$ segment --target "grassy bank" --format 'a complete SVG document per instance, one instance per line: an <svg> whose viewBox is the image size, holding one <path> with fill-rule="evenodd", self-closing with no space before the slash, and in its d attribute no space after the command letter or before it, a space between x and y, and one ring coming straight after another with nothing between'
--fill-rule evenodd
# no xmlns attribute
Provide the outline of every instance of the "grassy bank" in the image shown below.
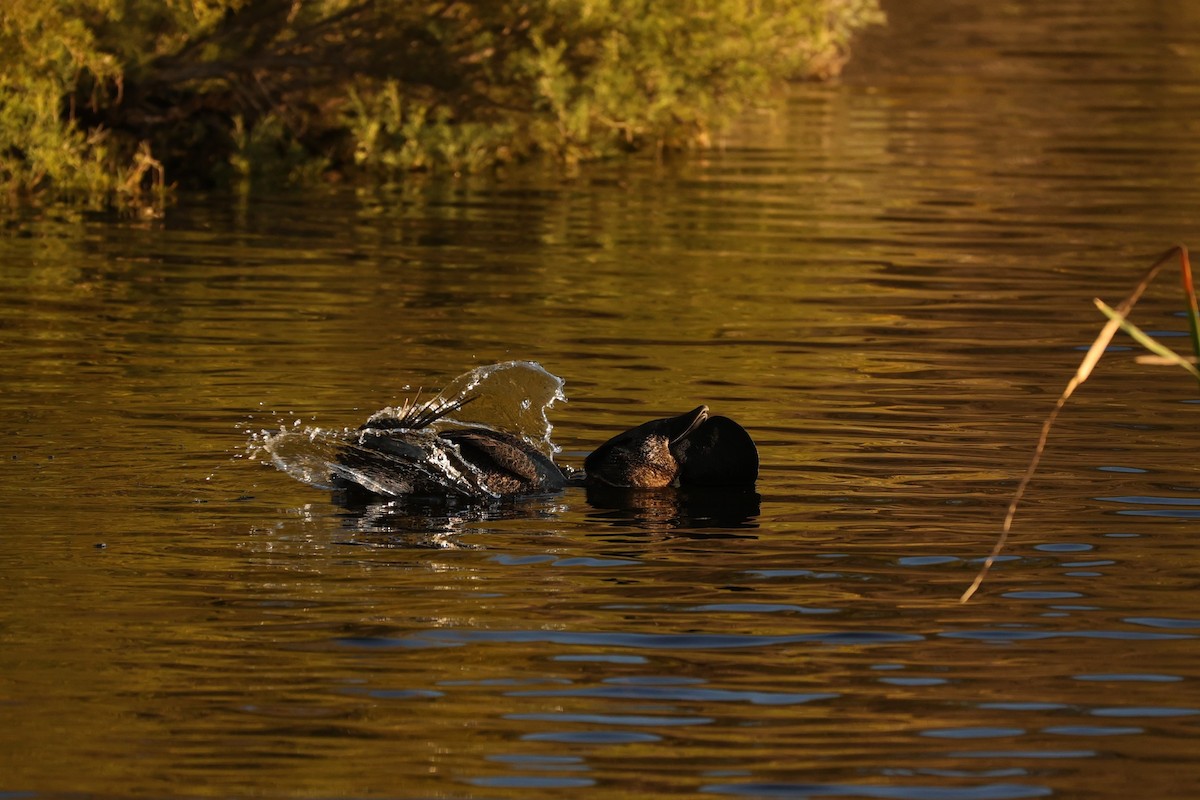
<svg viewBox="0 0 1200 800"><path fill-rule="evenodd" d="M762 100L779 81L836 74L846 57L852 32L881 18L875 0L685 0L668 4L642 0L517 0L418 2L379 0L10 0L0 7L0 182L9 201L41 196L94 202L142 195L161 187L274 186L336 180L393 181L415 170L477 171L540 153L567 165L640 148L695 148L746 105Z"/></svg>

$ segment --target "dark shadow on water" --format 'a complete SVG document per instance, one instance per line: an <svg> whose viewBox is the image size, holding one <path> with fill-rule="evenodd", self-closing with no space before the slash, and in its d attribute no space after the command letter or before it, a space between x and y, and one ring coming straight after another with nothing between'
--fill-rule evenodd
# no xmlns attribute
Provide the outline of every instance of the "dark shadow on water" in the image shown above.
<svg viewBox="0 0 1200 800"><path fill-rule="evenodd" d="M593 521L616 525L659 529L664 528L713 528L756 529L761 500L760 495L751 488L633 489L599 486L588 486L587 501L596 510L588 517Z"/></svg>
<svg viewBox="0 0 1200 800"><path fill-rule="evenodd" d="M354 487L333 492L332 501L342 508L342 527L354 536L343 544L444 549L472 546L456 538L474 523L511 519L558 521L568 505L578 504L579 492L569 489L564 493L529 495L476 502L453 497L382 497ZM591 486L586 489L588 520L610 526L654 530L692 530L697 538L745 536L736 532L757 530L761 496L752 489L707 488L703 489L630 489Z"/></svg>
<svg viewBox="0 0 1200 800"><path fill-rule="evenodd" d="M412 496L385 498L357 488L353 490L338 490L332 494L333 502L342 508L342 527L355 536L343 544L401 547L449 549L473 547L456 538L473 523L510 519L555 519L562 508L559 494L529 495L482 501L448 497L418 497Z"/></svg>

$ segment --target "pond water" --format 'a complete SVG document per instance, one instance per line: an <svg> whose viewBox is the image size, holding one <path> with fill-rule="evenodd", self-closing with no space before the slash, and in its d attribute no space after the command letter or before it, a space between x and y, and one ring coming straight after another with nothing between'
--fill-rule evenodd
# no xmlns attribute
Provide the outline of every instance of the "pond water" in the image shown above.
<svg viewBox="0 0 1200 800"><path fill-rule="evenodd" d="M1102 322L1090 298L1118 301L1157 254L1176 242L1200 243L1200 7L1121 0L985 3L968 0L894 0L888 27L865 34L840 82L795 87L785 111L752 115L715 151L674 160L603 164L567 181L537 175L416 185L394 193L297 196L250 203L187 197L158 220L102 218L49 209L8 220L0 240L0 410L4 423L0 581L0 797L729 797L984 800L1033 797L1184 798L1200 783L1200 487L1196 384L1181 371L1135 363L1136 350L1120 342L1064 411L1001 560L970 604L956 602L991 546L1043 419ZM758 443L763 466L754 503L732 508L661 493L613 504L576 489L494 506L354 511L246 453L252 434L310 427L342 428L481 365L534 360L566 384L548 415L560 462L573 466L617 430L704 404L743 423ZM1164 274L1138 307L1134 320L1169 339L1185 331L1175 277Z"/></svg>

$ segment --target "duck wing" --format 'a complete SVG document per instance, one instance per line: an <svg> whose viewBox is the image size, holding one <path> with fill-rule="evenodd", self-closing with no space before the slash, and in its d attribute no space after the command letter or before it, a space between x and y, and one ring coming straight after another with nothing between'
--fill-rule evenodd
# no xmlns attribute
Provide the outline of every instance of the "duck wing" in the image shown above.
<svg viewBox="0 0 1200 800"><path fill-rule="evenodd" d="M517 436L484 429L457 429L439 432L439 437L456 445L464 460L476 467L483 474L490 489L500 494L556 490L565 487L567 477L549 458Z"/></svg>

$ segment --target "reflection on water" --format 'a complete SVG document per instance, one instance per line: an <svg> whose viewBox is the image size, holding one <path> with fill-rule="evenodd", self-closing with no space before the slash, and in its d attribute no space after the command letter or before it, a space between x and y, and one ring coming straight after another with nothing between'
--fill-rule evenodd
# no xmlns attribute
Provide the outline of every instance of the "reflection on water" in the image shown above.
<svg viewBox="0 0 1200 800"><path fill-rule="evenodd" d="M242 203L188 198L161 221L111 220L38 209L7 223L0 241L0 386L5 544L0 560L0 793L356 797L632 797L670 796L938 798L1188 797L1200 778L1193 754L1200 717L1200 615L1194 607L1197 481L1194 387L1183 374L1134 364L1131 351L1112 351L1063 414L1002 559L972 604L955 604L991 543L1043 417L1101 323L1089 299L1122 297L1141 268L1172 242L1194 240L1200 203L1194 113L1200 54L1194 8L1119 0L1003 3L894 0L890 28L870 33L840 83L796 87L785 114L754 116L717 151L668 162L608 163L570 182L517 173L506 180L419 185L398 192ZM373 412L476 366L532 359L568 381L571 402L553 406L556 460L576 468L595 444L638 423L707 403L751 431L763 460L756 494L590 494L580 487L483 509L391 503L352 512L242 453L247 431L353 428ZM1143 299L1135 318L1150 330L1183 331L1174 286Z"/></svg>
<svg viewBox="0 0 1200 800"><path fill-rule="evenodd" d="M724 487L673 488L660 490L619 488L600 485L589 485L586 490L586 501L597 511L589 517L593 522L599 523L606 520L615 525L632 525L649 529L662 528L702 529L711 528L732 529L757 527L755 517L760 513L761 497L753 488Z"/></svg>

